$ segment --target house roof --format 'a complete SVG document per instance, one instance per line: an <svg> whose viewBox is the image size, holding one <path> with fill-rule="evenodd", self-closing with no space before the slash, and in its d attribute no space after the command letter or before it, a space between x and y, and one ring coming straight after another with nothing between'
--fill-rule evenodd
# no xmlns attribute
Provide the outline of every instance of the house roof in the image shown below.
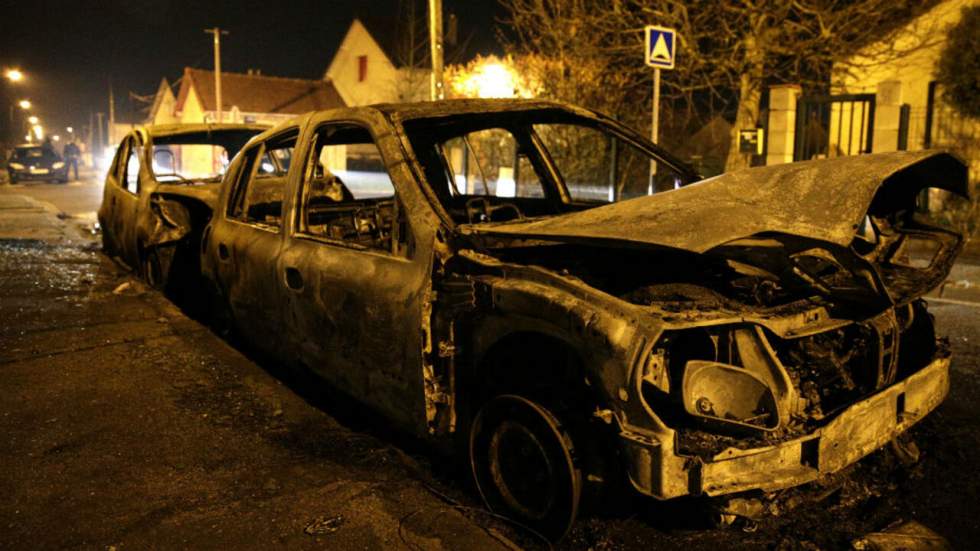
<svg viewBox="0 0 980 551"><path fill-rule="evenodd" d="M234 106L243 112L254 113L268 113L297 114L309 111L322 110L346 106L344 102L331 81L275 77L256 74L249 74L222 72L222 101L224 110L229 110ZM191 86L195 89L205 111L215 111L214 71L187 67L184 71L184 75L177 100L177 110L182 110Z"/></svg>
<svg viewBox="0 0 980 551"><path fill-rule="evenodd" d="M159 85L152 104L149 110L149 120L153 120L156 114L161 107L164 100L168 95L173 98L173 92L169 82L164 76Z"/></svg>
<svg viewBox="0 0 980 551"><path fill-rule="evenodd" d="M418 68L431 68L431 57L428 25L425 8L416 12L406 11L393 14L382 14L374 13L357 15L354 21L359 21L378 44L391 63L398 68L409 65L409 59L414 60L411 64ZM446 63L459 63L471 59L480 53L502 53L495 40L487 40L482 29L475 27L465 32L457 26L455 36L451 36L448 19L444 24L444 31L446 38L444 53ZM414 40L411 38L414 29ZM481 31L478 36L477 30Z"/></svg>
<svg viewBox="0 0 980 551"><path fill-rule="evenodd" d="M364 27L395 67L402 67L410 65L409 60L414 57L415 67L426 66L430 63L429 56L429 36L427 28L416 29L415 43L409 38L413 21L409 18L402 19L393 15L377 15L363 14L356 17L353 21L359 21Z"/></svg>

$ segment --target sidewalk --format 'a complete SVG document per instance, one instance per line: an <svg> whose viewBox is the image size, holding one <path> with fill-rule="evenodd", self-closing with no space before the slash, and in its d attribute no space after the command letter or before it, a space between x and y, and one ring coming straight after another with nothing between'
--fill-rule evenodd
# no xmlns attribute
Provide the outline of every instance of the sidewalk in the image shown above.
<svg viewBox="0 0 980 551"><path fill-rule="evenodd" d="M81 244L81 237L77 231L58 217L59 212L54 206L23 195L0 195L0 240L36 240L52 243Z"/></svg>
<svg viewBox="0 0 980 551"><path fill-rule="evenodd" d="M944 300L958 301L975 303L980 307L980 264L968 263L964 260L960 260L953 268L940 288L927 295L931 297L937 297Z"/></svg>
<svg viewBox="0 0 980 551"><path fill-rule="evenodd" d="M0 549L68 548L127 549L162 548L219 549L507 549L503 538L471 494L456 481L440 482L442 466L425 454L412 458L369 425L352 429L337 405L322 399L314 381L292 390L266 368L260 367L98 252L98 245L45 204L19 196L0 196L0 412Z"/></svg>

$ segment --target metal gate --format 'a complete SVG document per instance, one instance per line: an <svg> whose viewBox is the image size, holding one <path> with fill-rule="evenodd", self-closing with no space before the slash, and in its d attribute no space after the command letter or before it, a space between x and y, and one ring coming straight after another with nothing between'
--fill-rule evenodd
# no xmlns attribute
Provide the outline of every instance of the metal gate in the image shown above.
<svg viewBox="0 0 980 551"><path fill-rule="evenodd" d="M799 161L867 153L872 151L875 106L875 94L848 94L801 97L798 103L795 132L794 161Z"/></svg>

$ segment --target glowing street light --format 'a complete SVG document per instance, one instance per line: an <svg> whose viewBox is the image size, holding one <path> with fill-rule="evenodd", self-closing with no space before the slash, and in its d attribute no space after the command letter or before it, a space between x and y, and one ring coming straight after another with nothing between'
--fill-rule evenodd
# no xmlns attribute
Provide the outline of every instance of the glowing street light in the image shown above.
<svg viewBox="0 0 980 551"><path fill-rule="evenodd" d="M24 78L24 74L20 70L16 69L8 69L5 73L5 77L12 82L21 82Z"/></svg>
<svg viewBox="0 0 980 551"><path fill-rule="evenodd" d="M500 59L495 56L490 56L485 58L478 58L465 66L455 68L450 72L455 73L451 78L450 86L455 95L459 97L476 98L500 98L531 97L535 94L531 90L533 83L526 77L517 72L511 59Z"/></svg>
<svg viewBox="0 0 980 551"><path fill-rule="evenodd" d="M51 137L54 142L56 142L60 141L60 135L54 134L56 135L52 135Z"/></svg>
<svg viewBox="0 0 980 551"><path fill-rule="evenodd" d="M39 117L31 115L33 116L28 117L28 122L32 125L37 125L39 121Z"/></svg>
<svg viewBox="0 0 980 551"><path fill-rule="evenodd" d="M31 108L32 107L32 103L28 100L27 99L23 99L18 102L18 106L22 109L27 110Z"/></svg>
<svg viewBox="0 0 980 551"><path fill-rule="evenodd" d="M73 127L69 126L67 128L66 126L66 131L70 134L74 132Z"/></svg>
<svg viewBox="0 0 980 551"><path fill-rule="evenodd" d="M33 127L34 134L36 135L39 141L43 140L44 136L44 132L43 127L39 124L34 124Z"/></svg>

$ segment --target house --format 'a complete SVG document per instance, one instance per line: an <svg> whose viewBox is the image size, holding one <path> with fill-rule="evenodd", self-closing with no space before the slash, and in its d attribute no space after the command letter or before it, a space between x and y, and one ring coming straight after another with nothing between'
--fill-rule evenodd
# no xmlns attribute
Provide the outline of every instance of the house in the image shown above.
<svg viewBox="0 0 980 551"><path fill-rule="evenodd" d="M152 104L151 104L147 119L147 124L169 124L178 122L177 118L175 114L177 101L172 88L168 80L163 77L159 85Z"/></svg>
<svg viewBox="0 0 980 551"><path fill-rule="evenodd" d="M378 17L359 17L354 19L324 74L324 80L333 82L344 101L351 106L365 105L384 102L421 101L429 98L429 62L428 37L423 30L411 25L412 18L408 18L409 23L401 24L397 19Z"/></svg>
<svg viewBox="0 0 980 551"><path fill-rule="evenodd" d="M942 85L936 81L937 68L947 42L948 30L961 21L963 9L976 5L976 0L942 0L930 10L908 23L893 41L869 45L856 55L835 67L832 83L833 92L839 94L875 94L873 152L893 151L897 149L951 148L971 162L971 180L975 182L980 176L980 120L963 117L943 100Z"/></svg>
<svg viewBox="0 0 980 551"><path fill-rule="evenodd" d="M346 104L331 81L265 76L256 71L245 73L221 72L223 110L222 122L240 122L266 124L275 124L299 114L311 111L342 107ZM217 120L214 75L213 71L185 67L173 110L174 122L187 123L213 122Z"/></svg>

